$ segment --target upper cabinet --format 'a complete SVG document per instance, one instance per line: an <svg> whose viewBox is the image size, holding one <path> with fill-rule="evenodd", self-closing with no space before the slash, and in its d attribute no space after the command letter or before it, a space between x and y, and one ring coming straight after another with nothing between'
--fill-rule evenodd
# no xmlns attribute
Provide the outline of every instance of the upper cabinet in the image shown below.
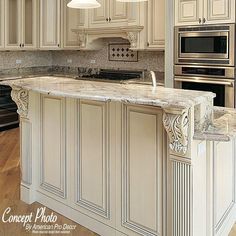
<svg viewBox="0 0 236 236"><path fill-rule="evenodd" d="M175 0L175 25L186 25L207 24L230 23L235 23L235 0Z"/></svg>
<svg viewBox="0 0 236 236"><path fill-rule="evenodd" d="M40 48L43 49L48 49L53 50L62 48L61 47L61 0L42 0L44 1L40 1Z"/></svg>
<svg viewBox="0 0 236 236"><path fill-rule="evenodd" d="M4 48L4 28L5 30L4 23L4 11L5 13L4 7L4 3L6 2L2 1L0 3L0 50Z"/></svg>
<svg viewBox="0 0 236 236"><path fill-rule="evenodd" d="M147 48L150 49L157 49L164 50L165 46L165 1L161 0L149 0L148 3L148 33Z"/></svg>
<svg viewBox="0 0 236 236"><path fill-rule="evenodd" d="M85 17L86 11L84 10L68 8L67 3L71 1L69 0L61 0L62 11L61 14L62 23L61 27L61 33L62 41L61 39L62 48L67 49L78 49L79 44L77 36L72 30L77 28L78 27L84 27L85 21Z"/></svg>
<svg viewBox="0 0 236 236"><path fill-rule="evenodd" d="M89 26L90 28L107 27L118 26L122 26L126 23L127 25L128 17L128 4L126 3L118 2L115 0L99 0L101 7L96 9L90 10L89 11Z"/></svg>
<svg viewBox="0 0 236 236"><path fill-rule="evenodd" d="M37 48L38 40L38 0L5 0L4 4L5 12L5 49L22 49L24 50L29 49L33 49Z"/></svg>

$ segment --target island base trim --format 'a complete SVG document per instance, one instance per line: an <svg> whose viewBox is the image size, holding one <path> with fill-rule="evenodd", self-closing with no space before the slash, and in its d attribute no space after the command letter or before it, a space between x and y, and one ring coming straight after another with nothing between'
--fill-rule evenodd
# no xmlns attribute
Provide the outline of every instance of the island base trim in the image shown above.
<svg viewBox="0 0 236 236"><path fill-rule="evenodd" d="M36 195L37 202L45 206L59 214L63 215L63 216L68 218L71 220L76 222L84 227L85 227L98 234L104 236L126 236L126 235L119 231L88 216L71 207L61 203L61 202L55 200L50 197L39 192L37 192Z"/></svg>

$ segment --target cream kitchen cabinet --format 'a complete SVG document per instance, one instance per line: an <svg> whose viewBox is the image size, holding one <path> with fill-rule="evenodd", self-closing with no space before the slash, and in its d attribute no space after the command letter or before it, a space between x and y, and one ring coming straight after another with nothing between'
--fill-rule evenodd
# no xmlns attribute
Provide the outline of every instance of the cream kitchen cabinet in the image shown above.
<svg viewBox="0 0 236 236"><path fill-rule="evenodd" d="M127 25L128 17L128 4L126 3L118 2L115 0L99 0L101 7L96 9L90 10L89 13L89 27L92 28L108 27L117 26L121 26L125 25L125 22Z"/></svg>
<svg viewBox="0 0 236 236"><path fill-rule="evenodd" d="M165 203L166 193L166 188L164 184L164 177L166 173L164 166L166 166L165 145L165 141L164 131L162 123L163 111L160 109L146 106L130 105L123 104L121 107L121 112L123 120L119 124L118 128L121 132L121 138L116 140L121 140L121 144L118 143L119 148L116 155L122 157L117 159L117 206L117 222L116 226L118 230L129 236L146 235L165 235L164 227L164 216L166 213L163 207Z"/></svg>
<svg viewBox="0 0 236 236"><path fill-rule="evenodd" d="M4 28L5 30L4 21L5 11L4 6L5 2L3 1L1 1L0 4L0 50L3 49L4 49Z"/></svg>
<svg viewBox="0 0 236 236"><path fill-rule="evenodd" d="M147 29L148 33L147 38L148 36L147 43L147 48L150 49L155 49L164 50L165 48L165 1L163 0L149 0L148 3L148 25Z"/></svg>
<svg viewBox="0 0 236 236"><path fill-rule="evenodd" d="M175 25L188 25L207 24L230 23L235 23L235 0L175 0Z"/></svg>
<svg viewBox="0 0 236 236"><path fill-rule="evenodd" d="M44 1L40 1L40 49L53 50L60 49L61 47L61 0L42 0Z"/></svg>
<svg viewBox="0 0 236 236"><path fill-rule="evenodd" d="M78 39L76 33L73 32L72 29L76 29L78 27L84 27L86 22L85 21L85 17L87 12L86 10L67 8L67 3L71 1L69 0L61 0L62 11L61 12L62 25L61 26L62 48L65 49L70 49L70 50L74 49L78 49L79 44Z"/></svg>
<svg viewBox="0 0 236 236"><path fill-rule="evenodd" d="M5 49L22 49L24 50L29 49L36 49L38 45L38 0L4 0L5 8Z"/></svg>

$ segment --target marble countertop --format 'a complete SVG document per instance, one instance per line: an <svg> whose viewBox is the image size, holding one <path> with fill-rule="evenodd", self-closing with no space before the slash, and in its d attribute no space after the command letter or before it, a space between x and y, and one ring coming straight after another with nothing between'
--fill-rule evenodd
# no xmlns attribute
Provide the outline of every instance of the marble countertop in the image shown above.
<svg viewBox="0 0 236 236"><path fill-rule="evenodd" d="M113 101L126 102L135 104L150 105L165 108L173 107L181 109L189 108L197 104L203 103L215 96L213 93L207 92L189 91L185 90L165 88L161 86L154 88L150 85L128 84L111 83L107 82L101 82L82 80L74 79L65 77L45 76L37 77L18 79L16 80L10 79L0 82L0 84L14 86L41 93L55 96L72 97L72 98L87 99L103 101Z"/></svg>
<svg viewBox="0 0 236 236"><path fill-rule="evenodd" d="M213 119L212 123L208 125L205 129L206 130L195 130L194 139L199 140L221 141L230 141L232 137L233 138L236 138L236 109L231 108L217 107L213 107Z"/></svg>

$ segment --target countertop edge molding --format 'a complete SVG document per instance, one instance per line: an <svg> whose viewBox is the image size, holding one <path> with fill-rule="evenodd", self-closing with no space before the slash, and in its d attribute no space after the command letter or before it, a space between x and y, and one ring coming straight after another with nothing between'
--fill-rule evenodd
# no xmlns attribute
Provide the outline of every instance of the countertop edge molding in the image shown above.
<svg viewBox="0 0 236 236"><path fill-rule="evenodd" d="M13 100L17 105L18 108L17 113L23 118L27 118L28 116L28 105L29 95L29 91L16 86L12 86L12 88L11 95Z"/></svg>

